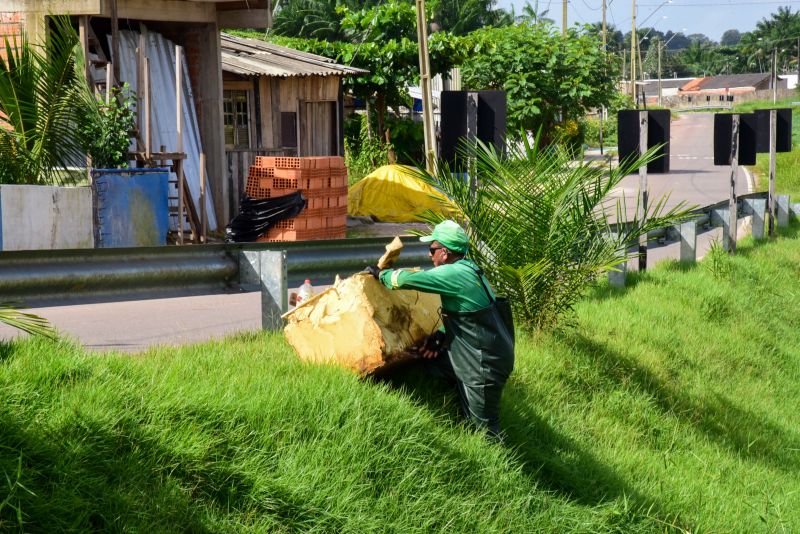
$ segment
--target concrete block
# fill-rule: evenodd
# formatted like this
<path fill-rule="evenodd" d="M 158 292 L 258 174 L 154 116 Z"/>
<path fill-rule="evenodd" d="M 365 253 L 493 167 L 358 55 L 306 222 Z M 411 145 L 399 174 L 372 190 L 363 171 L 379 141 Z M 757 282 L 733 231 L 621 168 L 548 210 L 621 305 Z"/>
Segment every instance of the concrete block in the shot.
<path fill-rule="evenodd" d="M 42 250 L 94 248 L 92 194 L 90 187 L 66 187 L 31 185 L 0 185 L 0 250 Z"/>
<path fill-rule="evenodd" d="M 239 255 L 239 283 L 242 290 L 249 291 L 260 291 L 262 308 L 262 328 L 266 330 L 282 330 L 284 322 L 281 316 L 288 311 L 288 297 L 286 251 L 254 251 L 242 250 Z"/>
<path fill-rule="evenodd" d="M 767 208 L 767 203 L 766 199 L 744 199 L 745 211 L 750 213 L 752 218 L 751 217 L 752 234 L 755 239 L 763 239 L 765 236 L 765 228 Z"/>
<path fill-rule="evenodd" d="M 682 262 L 695 263 L 697 254 L 696 252 L 697 238 L 697 220 L 692 220 L 683 223 L 678 227 L 680 238 L 680 261 Z"/>
<path fill-rule="evenodd" d="M 608 276 L 609 282 L 612 287 L 620 288 L 624 288 L 626 284 L 627 266 L 627 261 L 617 266 L 617 270 L 612 270 L 608 271 Z"/>
<path fill-rule="evenodd" d="M 789 222 L 789 195 L 778 195 L 777 198 L 776 207 L 777 213 L 776 218 L 778 227 L 784 227 L 788 226 Z"/>
<path fill-rule="evenodd" d="M 262 308 L 262 329 L 269 330 L 283 330 L 284 322 L 281 316 L 288 311 L 287 265 L 286 256 L 286 251 L 259 251 L 260 259 L 261 298 Z"/>
<path fill-rule="evenodd" d="M 731 249 L 729 232 L 728 230 L 730 222 L 729 221 L 729 209 L 727 207 L 715 209 L 712 213 L 713 226 L 721 226 L 723 236 L 722 243 L 724 251 L 730 251 Z"/>

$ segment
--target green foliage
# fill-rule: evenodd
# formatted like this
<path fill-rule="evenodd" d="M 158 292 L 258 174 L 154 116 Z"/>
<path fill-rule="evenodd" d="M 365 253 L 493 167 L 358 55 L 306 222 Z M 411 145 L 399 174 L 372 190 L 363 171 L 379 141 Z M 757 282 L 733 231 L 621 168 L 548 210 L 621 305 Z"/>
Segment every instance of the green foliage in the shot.
<path fill-rule="evenodd" d="M 612 146 L 618 144 L 617 135 L 618 127 L 616 115 L 619 110 L 632 109 L 635 107 L 629 94 L 616 92 L 611 99 L 606 109 L 607 115 L 607 120 L 602 121 L 603 135 L 603 141 L 605 146 Z M 582 122 L 584 131 L 584 141 L 591 146 L 599 146 L 599 139 L 600 123 L 599 119 L 593 118 L 584 118 Z"/>
<path fill-rule="evenodd" d="M 782 101 L 778 101 L 776 105 L 770 100 L 745 102 L 735 106 L 736 111 L 742 113 L 749 113 L 756 109 L 767 109 L 777 107 L 792 107 L 792 152 L 776 153 L 776 171 L 775 175 L 776 191 L 780 194 L 787 194 L 794 198 L 800 197 L 800 107 L 792 106 L 793 98 Z M 769 184 L 769 154 L 762 153 L 757 155 L 757 165 L 750 168 L 754 173 L 757 181 L 757 190 L 767 192 Z"/>
<path fill-rule="evenodd" d="M 793 532 L 800 521 L 798 352 L 800 329 L 796 266 L 800 263 L 800 241 L 796 227 L 772 243 L 740 243 L 728 279 L 717 280 L 706 269 L 660 264 L 623 291 L 602 286 L 576 305 L 575 327 L 533 336 L 518 332 L 515 370 L 503 393 L 502 424 L 507 435 L 503 444 L 490 443 L 459 422 L 457 399 L 417 367 L 394 375 L 390 381 L 360 380 L 339 368 L 301 363 L 280 334 L 254 333 L 196 346 L 155 348 L 138 357 L 117 354 L 95 355 L 72 344 L 34 340 L 0 344 L 0 532 L 173 532 L 256 532 L 441 533 L 548 532 L 581 533 Z"/>
<path fill-rule="evenodd" d="M 501 9 L 495 9 L 496 0 L 432 0 L 427 7 L 432 14 L 432 19 L 438 27 L 455 35 L 464 35 L 484 27 L 491 26 L 497 27 L 512 24 L 512 18 L 510 14 Z"/>
<path fill-rule="evenodd" d="M 507 91 L 508 103 L 508 125 L 510 130 L 537 130 L 542 126 L 547 133 L 558 122 L 582 117 L 587 109 L 608 103 L 616 91 L 612 72 L 617 72 L 610 57 L 602 51 L 596 36 L 584 31 L 571 30 L 565 38 L 550 24 L 538 23 L 533 25 L 523 24 L 497 29 L 482 29 L 471 34 L 469 56 L 462 66 L 462 80 L 470 89 L 503 89 Z"/>
<path fill-rule="evenodd" d="M 665 197 L 650 204 L 644 221 L 637 216 L 613 234 L 607 218 L 615 212 L 618 221 L 626 220 L 623 200 L 612 203 L 607 199 L 624 177 L 654 157 L 654 148 L 637 161 L 627 162 L 609 171 L 583 162 L 573 162 L 571 152 L 557 145 L 541 147 L 538 141 L 532 145 L 525 139 L 523 145 L 509 144 L 506 158 L 482 144 L 476 150 L 464 149 L 464 158 L 475 158 L 474 174 L 480 186 L 473 192 L 468 182 L 442 164 L 435 176 L 419 170 L 421 178 L 443 192 L 459 211 L 471 242 L 471 256 L 481 267 L 499 293 L 508 296 L 513 305 L 518 325 L 529 331 L 556 326 L 597 277 L 632 257 L 627 248 L 648 231 L 678 223 L 689 216 L 683 203 L 664 212 Z"/>
<path fill-rule="evenodd" d="M 20 311 L 16 304 L 9 302 L 0 302 L 0 322 L 28 333 L 35 336 L 40 336 L 52 339 L 56 339 L 57 335 L 47 320 L 36 315 Z"/>
<path fill-rule="evenodd" d="M 0 54 L 0 117 L 0 170 L 0 183 L 31 184 L 60 184 L 68 174 L 63 171 L 85 161 L 85 156 L 74 130 L 76 125 L 92 111 L 86 106 L 90 99 L 89 88 L 81 74 L 83 61 L 76 33 L 67 17 L 54 17 L 51 30 L 43 47 L 33 45 L 23 33 L 19 41 L 4 39 L 5 59 Z"/>
<path fill-rule="evenodd" d="M 378 167 L 388 164 L 388 154 L 391 147 L 378 138 L 369 134 L 367 118 L 359 116 L 350 120 L 351 125 L 358 124 L 358 135 L 356 140 L 351 137 L 345 137 L 345 163 L 348 170 L 348 181 L 351 186 L 362 179 Z"/>
<path fill-rule="evenodd" d="M 96 98 L 96 106 L 87 106 L 93 113 L 84 116 L 78 126 L 77 133 L 82 145 L 92 160 L 92 165 L 96 168 L 123 168 L 128 166 L 128 152 L 130 145 L 130 132 L 135 126 L 135 114 L 133 110 L 135 103 L 135 98 L 127 83 L 121 88 L 113 87 L 108 105 L 100 94 Z"/>

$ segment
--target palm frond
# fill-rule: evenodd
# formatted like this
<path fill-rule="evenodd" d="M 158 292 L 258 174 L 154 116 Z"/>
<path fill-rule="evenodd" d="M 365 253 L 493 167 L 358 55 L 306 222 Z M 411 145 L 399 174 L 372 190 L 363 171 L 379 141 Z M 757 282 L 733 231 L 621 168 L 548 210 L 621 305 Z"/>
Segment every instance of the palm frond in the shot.
<path fill-rule="evenodd" d="M 433 174 L 418 168 L 417 176 L 443 193 L 460 214 L 456 218 L 465 228 L 471 240 L 471 256 L 484 270 L 497 291 L 511 297 L 518 324 L 531 329 L 555 325 L 564 314 L 569 312 L 585 290 L 598 276 L 629 259 L 628 247 L 643 233 L 681 222 L 691 216 L 683 203 L 666 211 L 666 197 L 650 204 L 643 218 L 638 214 L 628 220 L 623 199 L 612 200 L 611 195 L 625 177 L 657 157 L 657 147 L 610 170 L 573 160 L 570 152 L 558 144 L 542 145 L 540 135 L 530 140 L 522 134 L 520 142 L 508 144 L 503 153 L 479 142 L 472 146 L 462 145 L 458 153 L 479 185 L 474 188 L 465 173 L 456 173 L 443 161 Z M 617 211 L 618 232 L 613 233 L 609 216 Z M 444 217 L 433 213 L 428 222 L 436 223 Z"/>
<path fill-rule="evenodd" d="M 21 330 L 32 335 L 45 337 L 55 340 L 58 336 L 56 332 L 47 320 L 34 314 L 26 313 L 19 310 L 16 304 L 9 302 L 0 302 L 0 322 Z"/>

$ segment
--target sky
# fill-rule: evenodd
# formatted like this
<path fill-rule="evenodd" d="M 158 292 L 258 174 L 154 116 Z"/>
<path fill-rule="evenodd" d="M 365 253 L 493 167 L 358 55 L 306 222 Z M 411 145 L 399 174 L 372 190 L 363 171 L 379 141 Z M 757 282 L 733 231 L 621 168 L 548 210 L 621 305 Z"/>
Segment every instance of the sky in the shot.
<path fill-rule="evenodd" d="M 636 0 L 638 8 L 637 27 L 652 27 L 663 32 L 670 30 L 686 34 L 701 33 L 718 42 L 727 29 L 736 29 L 743 33 L 754 29 L 757 22 L 764 18 L 768 18 L 781 6 L 790 6 L 794 12 L 800 10 L 800 0 Z M 568 24 L 600 22 L 602 0 L 568 0 Z M 631 30 L 631 22 L 632 0 L 607 0 L 608 5 L 607 22 L 614 25 L 625 33 Z M 563 0 L 539 0 L 539 12 L 549 8 L 548 17 L 554 20 L 561 26 Z M 497 6 L 508 10 L 513 5 L 518 14 L 527 0 L 498 0 Z M 535 5 L 536 0 L 528 0 L 531 5 Z"/>

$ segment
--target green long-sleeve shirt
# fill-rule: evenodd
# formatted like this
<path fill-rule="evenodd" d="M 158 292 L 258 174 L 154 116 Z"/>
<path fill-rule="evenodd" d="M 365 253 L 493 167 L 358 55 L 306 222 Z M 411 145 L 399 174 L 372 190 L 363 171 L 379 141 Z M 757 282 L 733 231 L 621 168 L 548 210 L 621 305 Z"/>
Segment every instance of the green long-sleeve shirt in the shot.
<path fill-rule="evenodd" d="M 482 309 L 490 305 L 490 300 L 476 272 L 477 267 L 471 260 L 461 259 L 454 263 L 442 265 L 426 271 L 410 271 L 395 269 L 386 269 L 380 273 L 380 281 L 387 287 L 391 289 L 414 289 L 422 292 L 440 294 L 442 303 L 442 309 L 446 311 L 463 312 L 469 312 Z M 487 289 L 489 283 L 485 281 Z"/>

